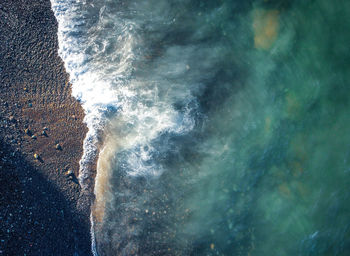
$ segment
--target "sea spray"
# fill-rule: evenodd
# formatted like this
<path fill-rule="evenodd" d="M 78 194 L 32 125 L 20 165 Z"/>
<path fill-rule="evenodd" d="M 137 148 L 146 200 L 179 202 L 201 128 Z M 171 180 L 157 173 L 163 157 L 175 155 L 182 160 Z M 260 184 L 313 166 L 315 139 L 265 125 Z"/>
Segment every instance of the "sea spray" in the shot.
<path fill-rule="evenodd" d="M 79 177 L 80 183 L 84 189 L 92 189 L 86 180 L 90 179 L 93 174 L 89 172 L 91 165 L 91 161 L 95 159 L 98 152 L 97 145 L 100 140 L 98 136 L 104 128 L 106 119 L 104 115 L 118 108 L 118 101 L 116 93 L 111 87 L 111 80 L 117 80 L 120 78 L 127 77 L 131 71 L 130 64 L 132 60 L 132 54 L 131 50 L 133 42 L 131 35 L 127 31 L 132 30 L 132 24 L 123 25 L 117 22 L 116 24 L 122 26 L 126 33 L 122 33 L 118 30 L 114 31 L 121 34 L 111 36 L 118 37 L 118 45 L 119 49 L 114 51 L 110 58 L 118 59 L 119 63 L 118 68 L 106 75 L 102 72 L 98 73 L 98 69 L 94 65 L 94 60 L 98 59 L 96 53 L 104 42 L 99 42 L 98 30 L 96 33 L 85 33 L 89 31 L 90 19 L 89 12 L 83 9 L 89 6 L 92 13 L 96 10 L 103 12 L 103 9 L 98 8 L 94 8 L 93 4 L 86 1 L 51 1 L 53 10 L 58 21 L 59 54 L 64 61 L 67 72 L 70 74 L 70 78 L 73 85 L 72 92 L 75 97 L 82 102 L 85 112 L 85 117 L 84 121 L 88 127 L 88 132 L 84 141 L 84 152 L 80 164 Z M 95 239 L 93 217 L 93 211 L 91 214 L 91 227 L 92 249 L 93 254 L 97 255 Z M 101 18 L 100 25 L 102 26 L 106 25 Z M 104 196 L 98 194 L 97 199 Z M 90 71 L 96 69 L 96 72 Z"/>
<path fill-rule="evenodd" d="M 96 146 L 98 142 L 98 133 L 104 128 L 104 114 L 111 108 L 117 108 L 118 102 L 116 92 L 113 90 L 106 74 L 91 71 L 95 69 L 96 52 L 103 43 L 96 39 L 99 37 L 98 33 L 86 33 L 94 28 L 88 27 L 94 22 L 92 14 L 95 10 L 99 11 L 99 7 L 93 8 L 93 4 L 86 1 L 52 1 L 52 7 L 58 22 L 59 54 L 65 62 L 66 71 L 70 74 L 70 78 L 73 85 L 72 92 L 73 96 L 82 102 L 83 107 L 85 111 L 85 118 L 84 120 L 88 127 L 88 131 L 84 143 L 84 153 L 80 163 L 80 168 L 79 179 L 84 187 L 84 180 L 89 178 L 90 173 L 86 173 L 89 168 L 86 166 L 90 160 L 94 158 L 98 152 Z M 127 32 L 119 41 L 120 47 L 124 51 L 115 51 L 115 55 L 110 58 L 118 58 L 120 61 L 119 69 L 115 70 L 109 74 L 114 80 L 121 76 L 127 76 L 131 71 L 128 70 L 128 64 L 132 58 L 131 48 L 132 40 Z M 90 5 L 90 12 L 84 9 Z M 100 21 L 102 27 L 104 21 Z"/>
<path fill-rule="evenodd" d="M 97 166 L 95 189 L 96 201 L 93 207 L 93 214 L 97 222 L 102 222 L 104 216 L 105 206 L 109 183 L 111 167 L 111 160 L 118 151 L 128 152 L 125 157 L 128 167 L 127 173 L 132 176 L 144 175 L 149 176 L 159 176 L 162 172 L 162 166 L 151 160 L 151 156 L 155 151 L 149 143 L 164 131 L 181 134 L 192 129 L 194 123 L 189 114 L 196 105 L 195 100 L 190 90 L 180 83 L 176 86 L 172 86 L 169 82 L 163 81 L 163 75 L 161 71 L 150 80 L 146 78 L 145 80 L 130 78 L 132 72 L 139 72 L 140 66 L 145 62 L 147 51 L 138 54 L 137 63 L 132 65 L 135 61 L 135 54 L 141 48 L 154 50 L 139 40 L 136 31 L 141 32 L 137 27 L 146 24 L 147 20 L 131 21 L 122 12 L 119 18 L 114 12 L 119 6 L 110 1 L 108 8 L 103 5 L 86 1 L 54 1 L 52 6 L 59 23 L 59 34 L 60 48 L 59 52 L 65 62 L 67 70 L 71 75 L 71 79 L 73 86 L 73 95 L 81 101 L 86 113 L 85 121 L 88 126 L 89 130 L 84 143 L 84 153 L 81 163 L 80 181 L 84 187 L 84 180 L 88 178 L 86 164 L 97 152 L 98 133 L 106 127 L 106 122 L 116 119 L 113 132 L 106 134 L 105 144 L 102 148 Z M 190 68 L 185 59 L 167 71 L 165 75 L 169 77 L 175 77 L 187 72 Z M 172 48 L 166 53 L 171 58 L 177 57 L 178 50 L 193 51 L 189 49 L 180 49 Z M 181 112 L 173 108 L 175 103 L 182 107 Z M 104 26 L 110 29 L 106 32 L 102 29 Z M 115 32 L 110 35 L 111 25 Z M 161 27 L 163 23 L 155 24 Z M 165 5 L 164 11 L 169 7 Z M 190 86 L 194 88 L 201 85 Z M 115 113 L 120 114 L 114 118 Z M 169 23 L 174 22 L 170 18 Z M 138 150 L 142 151 L 140 156 Z"/>

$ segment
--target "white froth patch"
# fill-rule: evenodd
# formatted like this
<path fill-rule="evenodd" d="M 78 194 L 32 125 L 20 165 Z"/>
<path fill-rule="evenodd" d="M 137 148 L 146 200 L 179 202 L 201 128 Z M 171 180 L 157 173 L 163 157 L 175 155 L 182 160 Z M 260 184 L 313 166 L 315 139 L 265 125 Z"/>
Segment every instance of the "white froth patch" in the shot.
<path fill-rule="evenodd" d="M 191 82 L 176 82 L 171 80 L 183 76 L 189 69 L 188 61 L 185 55 L 179 58 L 179 52 L 185 53 L 194 50 L 179 47 L 169 48 L 165 54 L 159 60 L 155 60 L 157 68 L 150 69 L 148 74 L 138 77 L 133 77 L 134 65 L 135 60 L 142 58 L 144 43 L 139 35 L 140 21 L 127 19 L 105 7 L 103 1 L 93 4 L 86 1 L 60 0 L 51 0 L 53 10 L 58 21 L 59 54 L 63 60 L 72 83 L 72 95 L 80 101 L 85 111 L 84 121 L 88 128 L 83 147 L 84 151 L 80 164 L 79 179 L 84 189 L 84 180 L 90 175 L 88 168 L 89 161 L 95 158 L 98 152 L 97 145 L 99 141 L 98 135 L 108 127 L 108 134 L 105 134 L 105 140 L 98 159 L 94 191 L 96 198 L 93 207 L 92 214 L 96 223 L 93 227 L 97 229 L 104 218 L 105 207 L 111 192 L 109 182 L 118 153 L 123 152 L 125 167 L 123 171 L 132 176 L 147 176 L 156 177 L 164 173 L 164 168 L 153 158 L 158 149 L 151 143 L 160 135 L 166 132 L 170 133 L 181 134 L 188 132 L 194 127 L 194 121 L 190 114 L 192 109 L 189 105 L 194 99 L 190 91 L 193 87 Z M 174 104 L 179 101 L 188 106 L 181 112 L 174 109 Z M 160 17 L 157 26 L 164 26 Z"/>

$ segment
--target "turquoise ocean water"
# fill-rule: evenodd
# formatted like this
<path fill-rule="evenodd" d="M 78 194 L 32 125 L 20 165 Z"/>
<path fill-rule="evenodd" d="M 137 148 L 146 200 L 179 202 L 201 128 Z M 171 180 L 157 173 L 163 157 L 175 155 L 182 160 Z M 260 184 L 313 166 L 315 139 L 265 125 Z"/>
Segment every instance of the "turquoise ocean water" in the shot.
<path fill-rule="evenodd" d="M 95 188 L 96 200 L 92 211 L 93 229 L 93 251 L 97 255 L 350 255 L 350 95 L 349 90 L 350 70 L 350 2 L 345 0 L 247 1 L 151 0 L 147 1 L 95 0 L 78 1 L 51 0 L 59 25 L 60 53 L 71 76 L 74 96 L 82 101 L 89 130 L 85 143 L 85 153 L 81 162 L 82 172 L 80 179 L 84 185 L 84 162 L 95 152 L 99 140 L 100 149 Z"/>

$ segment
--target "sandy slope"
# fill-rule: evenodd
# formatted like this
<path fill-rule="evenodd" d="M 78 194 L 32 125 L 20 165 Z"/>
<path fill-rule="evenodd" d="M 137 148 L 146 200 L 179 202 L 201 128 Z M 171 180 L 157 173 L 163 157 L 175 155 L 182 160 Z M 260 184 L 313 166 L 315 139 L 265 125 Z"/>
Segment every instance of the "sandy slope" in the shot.
<path fill-rule="evenodd" d="M 87 129 L 82 121 L 84 115 L 81 106 L 70 94 L 71 90 L 68 76 L 65 72 L 63 64 L 57 53 L 57 23 L 51 10 L 49 0 L 26 1 L 22 0 L 1 0 L 0 6 L 0 172 L 0 255 L 72 255 L 75 251 L 82 255 L 90 255 L 90 247 L 89 198 L 82 193 L 78 180 L 79 160 L 82 155 L 82 143 Z M 69 170 L 73 171 L 74 175 L 66 175 Z M 40 159 L 35 159 L 34 154 L 38 155 Z M 55 148 L 60 143 L 59 149 Z"/>

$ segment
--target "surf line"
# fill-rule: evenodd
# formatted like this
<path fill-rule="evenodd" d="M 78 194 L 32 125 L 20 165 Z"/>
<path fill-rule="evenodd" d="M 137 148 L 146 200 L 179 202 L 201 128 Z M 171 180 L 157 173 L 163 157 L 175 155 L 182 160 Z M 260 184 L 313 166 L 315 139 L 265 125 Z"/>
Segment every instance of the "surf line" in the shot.
<path fill-rule="evenodd" d="M 97 136 L 102 127 L 99 112 L 95 109 L 90 109 L 94 106 L 88 102 L 80 101 L 78 96 L 80 91 L 84 90 L 84 85 L 87 79 L 79 79 L 79 75 L 83 74 L 84 70 L 84 56 L 80 53 L 82 52 L 80 38 L 71 36 L 70 33 L 75 30 L 79 29 L 79 23 L 81 19 L 77 19 L 79 3 L 69 0 L 51 0 L 51 7 L 58 23 L 57 39 L 59 43 L 58 54 L 64 63 L 66 71 L 70 76 L 70 83 L 72 86 L 72 96 L 79 100 L 84 110 L 85 114 L 84 122 L 87 126 L 88 130 L 83 142 L 83 155 L 79 162 L 79 182 L 84 193 L 88 193 L 90 195 L 93 191 L 94 181 L 91 182 L 92 168 L 97 160 L 98 155 Z M 90 202 L 90 221 L 91 251 L 94 256 L 98 256 L 94 229 L 94 223 L 91 208 L 92 202 Z M 92 88 L 86 88 L 87 91 Z"/>

